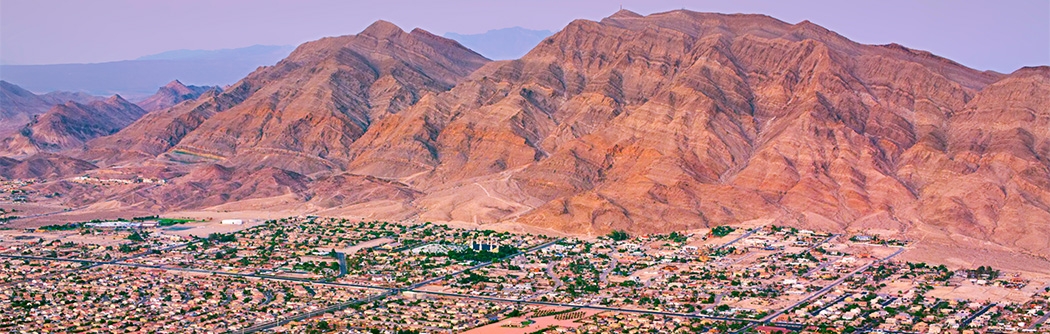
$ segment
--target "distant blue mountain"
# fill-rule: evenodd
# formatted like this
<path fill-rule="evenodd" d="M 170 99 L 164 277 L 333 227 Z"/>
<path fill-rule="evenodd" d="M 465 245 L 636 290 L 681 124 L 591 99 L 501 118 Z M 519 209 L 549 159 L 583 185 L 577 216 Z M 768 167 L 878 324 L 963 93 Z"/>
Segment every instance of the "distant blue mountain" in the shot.
<path fill-rule="evenodd" d="M 520 58 L 537 45 L 545 38 L 551 36 L 553 32 L 546 30 L 532 30 L 519 27 L 503 28 L 505 29 L 490 30 L 481 34 L 468 34 L 446 33 L 444 37 L 452 39 L 490 59 L 499 60 L 516 59 Z"/>
<path fill-rule="evenodd" d="M 248 47 L 231 49 L 205 50 L 192 50 L 184 49 L 168 51 L 156 54 L 140 57 L 135 60 L 191 60 L 214 59 L 256 59 L 260 58 L 280 60 L 287 56 L 294 50 L 295 46 L 283 46 L 256 45 Z"/>
<path fill-rule="evenodd" d="M 157 88 L 175 80 L 194 85 L 222 86 L 234 83 L 261 66 L 272 65 L 289 55 L 295 47 L 289 46 L 264 46 L 258 45 L 236 49 L 210 50 L 177 50 L 141 57 L 135 60 L 85 64 L 23 65 L 0 65 L 0 78 L 37 93 L 57 91 L 84 92 L 92 95 L 107 96 L 118 94 L 130 99 L 144 98 L 155 93 Z"/>

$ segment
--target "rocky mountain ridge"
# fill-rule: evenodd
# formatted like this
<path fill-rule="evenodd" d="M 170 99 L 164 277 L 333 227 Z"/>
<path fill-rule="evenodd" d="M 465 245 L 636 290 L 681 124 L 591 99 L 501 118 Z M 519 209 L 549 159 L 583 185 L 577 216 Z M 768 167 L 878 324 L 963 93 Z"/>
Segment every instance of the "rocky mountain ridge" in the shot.
<path fill-rule="evenodd" d="M 146 114 L 145 110 L 117 95 L 107 99 L 83 104 L 72 101 L 57 105 L 42 115 L 36 116 L 16 134 L 0 140 L 0 151 L 5 156 L 27 156 L 42 152 L 59 152 L 82 147 L 88 140 L 114 133 Z"/>
<path fill-rule="evenodd" d="M 808 21 L 792 24 L 762 15 L 696 13 L 682 10 L 643 16 L 625 10 L 599 21 L 577 20 L 543 41 L 521 59 L 491 62 L 456 43 L 418 29 L 408 32 L 381 20 L 357 35 L 327 38 L 305 44 L 275 66 L 262 68 L 220 93 L 149 114 L 115 134 L 94 139 L 76 157 L 107 169 L 136 163 L 178 171 L 171 183 L 125 196 L 104 196 L 125 206 L 149 210 L 274 208 L 281 205 L 304 212 L 481 223 L 514 222 L 578 234 L 597 235 L 616 229 L 638 233 L 661 232 L 768 219 L 784 225 L 835 231 L 870 231 L 948 243 L 979 240 L 1046 257 L 1050 252 L 1050 67 L 1024 68 L 1010 74 L 978 71 L 932 54 L 896 45 L 862 45 Z"/>

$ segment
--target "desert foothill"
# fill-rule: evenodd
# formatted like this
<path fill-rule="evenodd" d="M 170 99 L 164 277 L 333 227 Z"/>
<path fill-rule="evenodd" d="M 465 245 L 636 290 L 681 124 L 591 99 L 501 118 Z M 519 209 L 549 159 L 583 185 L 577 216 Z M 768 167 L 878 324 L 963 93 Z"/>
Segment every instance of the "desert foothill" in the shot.
<path fill-rule="evenodd" d="M 190 1 L 184 4 L 106 0 L 94 2 L 0 0 L 0 322 L 2 333 L 782 333 L 1050 333 L 1050 1 L 968 2 L 625 1 L 624 6 L 595 1 L 470 2 L 317 2 Z M 970 24 L 976 16 L 986 20 L 981 34 Z M 257 18 L 225 15 L 234 9 Z"/>

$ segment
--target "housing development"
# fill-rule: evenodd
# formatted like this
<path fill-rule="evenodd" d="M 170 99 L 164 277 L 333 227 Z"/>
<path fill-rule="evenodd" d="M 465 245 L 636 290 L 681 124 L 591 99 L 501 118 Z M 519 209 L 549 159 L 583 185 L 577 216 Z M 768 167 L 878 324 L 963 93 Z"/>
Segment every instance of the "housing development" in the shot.
<path fill-rule="evenodd" d="M 817 333 L 872 332 L 889 333 L 1050 332 L 1050 281 L 984 266 L 954 270 L 939 265 L 905 262 L 896 258 L 911 242 L 870 235 L 840 235 L 768 225 L 739 228 L 720 227 L 658 235 L 630 235 L 620 231 L 594 238 L 568 238 L 452 227 L 438 224 L 299 217 L 265 221 L 243 220 L 201 221 L 142 217 L 122 221 L 73 223 L 30 229 L 0 229 L 0 332 L 147 332 L 154 333 L 270 331 L 296 333 L 338 332 L 367 333 L 588 333 L 592 332 L 729 333 Z"/>

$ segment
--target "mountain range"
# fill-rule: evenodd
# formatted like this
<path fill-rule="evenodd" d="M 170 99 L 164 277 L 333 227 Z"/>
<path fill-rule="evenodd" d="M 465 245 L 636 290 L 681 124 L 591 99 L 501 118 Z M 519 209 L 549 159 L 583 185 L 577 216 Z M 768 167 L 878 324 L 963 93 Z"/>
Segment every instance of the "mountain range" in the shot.
<path fill-rule="evenodd" d="M 781 225 L 833 231 L 865 231 L 922 240 L 928 244 L 1009 249 L 1047 258 L 1050 248 L 1050 66 L 1022 68 L 1010 74 L 975 70 L 927 52 L 898 45 L 864 45 L 808 21 L 792 24 L 761 15 L 699 13 L 681 10 L 643 16 L 624 10 L 599 21 L 575 20 L 515 60 L 491 61 L 457 42 L 417 29 L 408 32 L 381 20 L 355 35 L 326 38 L 301 45 L 274 66 L 261 67 L 226 89 L 148 113 L 120 130 L 48 156 L 0 162 L 0 175 L 8 175 L 31 159 L 62 159 L 64 168 L 39 169 L 51 176 L 40 191 L 65 193 L 63 205 L 82 206 L 106 202 L 102 207 L 163 212 L 179 210 L 281 210 L 390 219 L 522 224 L 576 234 L 598 235 L 614 230 L 648 233 L 769 220 Z M 96 168 L 111 173 L 162 175 L 169 183 L 131 191 L 92 188 L 61 180 L 61 171 Z"/>
<path fill-rule="evenodd" d="M 517 59 L 523 56 L 543 39 L 551 36 L 553 32 L 546 30 L 532 30 L 519 27 L 506 28 L 490 30 L 484 33 L 476 34 L 445 33 L 444 37 L 455 40 L 464 46 L 477 52 L 490 59 L 501 60 Z"/>
<path fill-rule="evenodd" d="M 0 129 L 0 153 L 8 157 L 27 156 L 42 152 L 53 152 L 79 148 L 87 141 L 94 138 L 112 134 L 133 122 L 150 111 L 167 108 L 188 100 L 194 100 L 205 94 L 215 94 L 220 91 L 220 87 L 187 86 L 176 80 L 159 88 L 155 94 L 134 104 L 116 94 L 108 99 L 81 93 L 55 92 L 37 95 L 5 81 L 0 81 L 0 114 L 3 125 Z"/>
<path fill-rule="evenodd" d="M 16 85 L 0 80 L 0 137 L 3 137 L 15 131 L 23 125 L 29 122 L 33 116 L 42 114 L 55 105 L 61 104 L 71 101 L 84 103 L 99 99 L 98 97 L 83 93 L 74 93 L 58 91 L 40 95 L 35 94 Z"/>
<path fill-rule="evenodd" d="M 150 96 L 156 88 L 174 80 L 180 80 L 202 85 L 223 86 L 236 81 L 261 66 L 270 65 L 287 56 L 294 47 L 288 46 L 268 46 L 258 45 L 243 48 L 218 50 L 177 50 L 143 57 L 133 60 L 85 64 L 21 65 L 0 65 L 0 79 L 17 84 L 25 89 L 38 92 L 69 91 L 104 96 L 119 94 L 133 100 Z"/>

